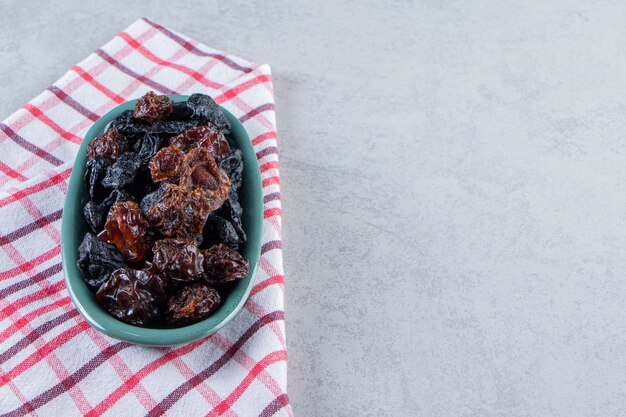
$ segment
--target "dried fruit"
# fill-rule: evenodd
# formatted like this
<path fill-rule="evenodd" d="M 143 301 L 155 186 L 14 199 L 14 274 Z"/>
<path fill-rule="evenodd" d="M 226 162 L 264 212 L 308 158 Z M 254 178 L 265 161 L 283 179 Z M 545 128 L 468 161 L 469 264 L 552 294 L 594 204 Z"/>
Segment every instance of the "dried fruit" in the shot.
<path fill-rule="evenodd" d="M 159 150 L 151 159 L 149 165 L 153 182 L 169 181 L 178 181 L 185 154 L 176 146 L 169 146 Z"/>
<path fill-rule="evenodd" d="M 113 271 L 124 266 L 123 260 L 120 254 L 115 247 L 100 240 L 97 236 L 92 233 L 88 232 L 84 237 L 82 242 L 78 249 L 79 254 L 77 264 L 78 268 L 89 287 L 96 290 L 103 282 L 107 280 Z"/>
<path fill-rule="evenodd" d="M 87 158 L 99 157 L 109 159 L 114 161 L 122 154 L 128 150 L 129 145 L 125 137 L 114 128 L 110 128 L 102 135 L 97 137 L 87 145 Z"/>
<path fill-rule="evenodd" d="M 167 184 L 161 194 L 152 205 L 148 213 L 148 219 L 151 225 L 164 235 L 170 237 L 195 238 L 201 233 L 209 212 L 209 207 L 207 202 L 202 193 L 198 191 L 189 191 L 183 188 L 173 184 Z"/>
<path fill-rule="evenodd" d="M 188 152 L 185 156 L 180 176 L 179 185 L 188 190 L 199 190 L 204 194 L 208 202 L 210 211 L 215 210 L 221 206 L 228 196 L 228 192 L 230 188 L 230 181 L 225 171 L 218 167 L 214 159 L 210 150 L 206 148 L 197 148 Z"/>
<path fill-rule="evenodd" d="M 89 226 L 95 233 L 99 233 L 103 229 L 108 212 L 113 204 L 118 201 L 123 201 L 132 200 L 132 198 L 126 191 L 115 189 L 111 193 L 102 203 L 98 204 L 93 201 L 89 201 L 83 208 L 83 212 L 86 221 Z"/>
<path fill-rule="evenodd" d="M 222 243 L 236 250 L 239 248 L 240 240 L 235 227 L 227 220 L 213 213 L 211 213 L 208 217 L 203 230 L 202 237 L 203 235 L 202 246 L 204 247 L 208 247 L 215 244 Z"/>
<path fill-rule="evenodd" d="M 165 312 L 165 316 L 167 321 L 173 324 L 190 324 L 201 320 L 211 315 L 219 307 L 221 300 L 219 293 L 214 289 L 202 283 L 197 283 L 185 287 L 178 295 L 172 297 L 167 300 L 167 308 Z"/>
<path fill-rule="evenodd" d="M 135 118 L 148 122 L 153 122 L 167 118 L 173 109 L 173 102 L 169 97 L 155 94 L 152 90 L 138 100 L 135 105 L 133 114 Z"/>
<path fill-rule="evenodd" d="M 108 169 L 111 165 L 111 163 L 108 159 L 100 158 L 87 159 L 86 166 L 86 170 L 84 178 L 87 190 L 90 200 L 97 202 L 101 201 L 108 193 L 102 185 L 102 181 L 106 176 Z"/>
<path fill-rule="evenodd" d="M 230 180 L 231 184 L 231 189 L 234 189 L 234 191 L 238 191 L 240 188 L 242 183 L 243 167 L 242 152 L 238 149 L 233 149 L 219 162 L 219 166 L 226 172 Z"/>
<path fill-rule="evenodd" d="M 107 188 L 114 189 L 129 186 L 135 179 L 142 166 L 142 162 L 137 153 L 131 152 L 126 152 L 120 156 L 116 162 L 107 169 L 106 175 L 102 181 L 102 185 Z"/>
<path fill-rule="evenodd" d="M 140 140 L 135 144 L 135 147 L 139 157 L 141 158 L 143 164 L 147 164 L 150 160 L 158 151 L 162 146 L 165 141 L 164 137 L 160 135 L 151 133 L 147 134 Z"/>
<path fill-rule="evenodd" d="M 149 250 L 150 232 L 150 227 L 147 221 L 144 217 L 138 204 L 132 201 L 116 202 L 110 209 L 104 229 L 98 236 L 102 240 L 115 246 L 119 251 L 125 260 L 136 263 L 141 261 L 145 258 Z"/>
<path fill-rule="evenodd" d="M 170 184 L 166 182 L 162 182 L 156 190 L 149 193 L 144 196 L 140 203 L 140 207 L 144 215 L 148 218 L 148 213 L 154 202 L 158 199 L 165 189 L 165 185 Z"/>
<path fill-rule="evenodd" d="M 245 259 L 236 251 L 223 244 L 217 244 L 208 249 L 200 251 L 204 258 L 203 267 L 204 271 L 203 276 L 206 281 L 212 285 L 222 285 L 229 282 L 244 278 L 248 274 L 249 262 Z"/>
<path fill-rule="evenodd" d="M 223 133 L 215 127 L 203 126 L 198 126 L 189 129 L 180 134 L 169 139 L 169 145 L 175 145 L 180 149 L 185 152 L 198 147 L 210 147 L 213 152 L 214 157 L 218 160 L 220 160 L 230 152 L 230 147 Z"/>
<path fill-rule="evenodd" d="M 246 242 L 247 238 L 246 234 L 243 228 L 242 221 L 243 210 L 238 200 L 238 194 L 231 189 L 229 192 L 227 199 L 216 214 L 230 222 L 237 233 L 238 239 L 238 244 L 240 245 Z"/>
<path fill-rule="evenodd" d="M 200 120 L 202 124 L 210 123 L 226 134 L 231 132 L 231 125 L 229 120 L 210 96 L 197 93 L 190 96 L 187 102 L 188 107 L 193 111 L 192 119 Z"/>
<path fill-rule="evenodd" d="M 138 270 L 126 268 L 121 268 L 114 271 L 96 293 L 96 301 L 112 315 L 122 321 L 131 324 L 144 326 L 149 324 L 161 314 L 166 302 L 166 280 L 160 274 L 149 271 Z"/>
<path fill-rule="evenodd" d="M 203 257 L 198 248 L 195 240 L 189 239 L 163 239 L 156 242 L 153 247 L 153 265 L 168 276 L 174 279 L 184 281 L 191 281 L 196 279 L 203 271 Z"/>

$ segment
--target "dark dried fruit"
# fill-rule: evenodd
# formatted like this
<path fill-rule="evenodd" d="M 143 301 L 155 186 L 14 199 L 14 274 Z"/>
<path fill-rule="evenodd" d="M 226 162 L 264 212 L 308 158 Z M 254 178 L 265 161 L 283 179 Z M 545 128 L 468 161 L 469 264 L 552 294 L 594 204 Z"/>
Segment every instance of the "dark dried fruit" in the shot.
<path fill-rule="evenodd" d="M 188 190 L 199 190 L 204 194 L 208 202 L 210 211 L 215 210 L 221 206 L 228 196 L 228 192 L 230 188 L 230 181 L 225 171 L 220 168 L 215 161 L 210 150 L 206 148 L 196 148 L 188 152 L 185 156 L 180 177 L 179 185 Z"/>
<path fill-rule="evenodd" d="M 147 164 L 150 160 L 158 151 L 162 146 L 165 141 L 164 137 L 160 135 L 150 133 L 145 135 L 141 140 L 136 143 L 136 150 L 143 163 L 143 164 Z"/>
<path fill-rule="evenodd" d="M 151 225 L 164 235 L 170 237 L 195 238 L 201 233 L 209 212 L 209 207 L 207 202 L 203 195 L 200 191 L 189 191 L 173 184 L 167 184 L 163 192 L 152 205 L 148 213 L 148 219 Z"/>
<path fill-rule="evenodd" d="M 153 182 L 169 181 L 178 181 L 185 154 L 176 146 L 169 146 L 159 150 L 151 159 L 149 165 Z"/>
<path fill-rule="evenodd" d="M 233 226 L 239 238 L 238 241 L 239 245 L 240 245 L 246 242 L 247 238 L 246 234 L 243 228 L 242 221 L 243 210 L 238 200 L 238 194 L 231 189 L 229 192 L 228 199 L 224 203 L 216 214 L 217 214 L 230 222 Z"/>
<path fill-rule="evenodd" d="M 123 201 L 132 200 L 132 198 L 126 191 L 115 189 L 111 193 L 102 203 L 98 204 L 93 201 L 89 201 L 83 208 L 83 212 L 86 221 L 89 226 L 95 233 L 99 233 L 103 229 L 109 210 L 114 203 L 118 201 Z"/>
<path fill-rule="evenodd" d="M 97 289 L 103 282 L 107 280 L 113 271 L 124 266 L 123 260 L 120 254 L 115 247 L 102 241 L 94 234 L 89 232 L 85 235 L 81 244 L 78 249 L 79 254 L 78 258 L 77 265 L 87 285 L 93 289 Z"/>
<path fill-rule="evenodd" d="M 115 246 L 119 251 L 125 260 L 136 263 L 142 261 L 149 252 L 150 228 L 149 224 L 144 217 L 138 204 L 132 201 L 116 202 L 110 209 L 104 229 L 98 236 L 102 240 Z"/>
<path fill-rule="evenodd" d="M 172 297 L 167 300 L 167 308 L 165 312 L 165 316 L 167 321 L 173 324 L 188 324 L 197 322 L 211 315 L 219 306 L 221 301 L 219 293 L 214 289 L 202 283 L 196 283 L 186 287 L 177 295 Z"/>
<path fill-rule="evenodd" d="M 162 135 L 166 135 L 170 136 L 179 134 L 192 127 L 197 126 L 199 122 L 194 120 L 187 121 L 162 121 L 153 123 L 147 130 L 147 133 L 152 133 Z"/>
<path fill-rule="evenodd" d="M 204 146 L 211 147 L 214 156 L 217 160 L 221 160 L 230 151 L 230 147 L 223 133 L 214 127 L 204 126 L 198 126 L 189 129 L 182 133 L 169 139 L 169 145 L 175 145 L 185 153 L 191 149 Z"/>
<path fill-rule="evenodd" d="M 176 102 L 173 104 L 173 108 L 172 112 L 169 117 L 170 120 L 174 120 L 183 121 L 189 120 L 193 114 L 193 110 L 188 106 L 186 101 L 181 102 Z"/>
<path fill-rule="evenodd" d="M 158 199 L 165 189 L 166 182 L 162 182 L 156 190 L 144 196 L 140 203 L 140 207 L 144 215 L 148 219 L 148 213 L 154 202 Z"/>
<path fill-rule="evenodd" d="M 116 162 L 107 169 L 106 175 L 102 181 L 102 186 L 112 189 L 125 187 L 131 184 L 135 179 L 142 166 L 142 162 L 137 153 L 131 152 L 126 152 L 120 156 Z"/>
<path fill-rule="evenodd" d="M 153 266 L 157 268 L 171 278 L 182 281 L 194 281 L 203 271 L 203 257 L 198 248 L 195 240 L 189 239 L 163 239 L 156 242 L 153 247 Z"/>
<path fill-rule="evenodd" d="M 233 149 L 219 162 L 219 166 L 226 172 L 230 180 L 231 184 L 231 189 L 234 189 L 234 191 L 238 191 L 240 188 L 242 183 L 243 167 L 242 152 L 238 149 Z"/>
<path fill-rule="evenodd" d="M 111 128 L 102 135 L 97 137 L 87 145 L 87 158 L 99 157 L 108 159 L 115 161 L 122 154 L 128 150 L 129 145 L 125 137 L 114 128 Z"/>
<path fill-rule="evenodd" d="M 240 239 L 234 226 L 227 220 L 217 215 L 212 213 L 208 217 L 203 230 L 202 237 L 203 235 L 202 246 L 204 247 L 208 247 L 216 244 L 223 243 L 236 250 L 239 249 Z"/>
<path fill-rule="evenodd" d="M 152 90 L 138 100 L 135 105 L 133 114 L 135 118 L 148 122 L 153 122 L 166 119 L 173 110 L 173 102 L 169 97 L 155 94 Z"/>
<path fill-rule="evenodd" d="M 203 277 L 210 285 L 222 285 L 232 281 L 244 278 L 248 274 L 249 266 L 249 262 L 245 259 L 236 251 L 223 244 L 218 244 L 200 252 L 204 257 L 203 267 L 204 271 Z"/>
<path fill-rule="evenodd" d="M 113 316 L 126 323 L 145 326 L 153 321 L 161 314 L 166 302 L 166 280 L 160 274 L 149 271 L 136 270 L 127 268 L 121 268 L 114 271 L 96 293 L 96 300 Z"/>
<path fill-rule="evenodd" d="M 190 96 L 187 102 L 188 107 L 193 111 L 192 118 L 199 120 L 204 124 L 209 123 L 215 126 L 224 133 L 230 133 L 231 129 L 231 123 L 211 97 L 203 94 L 196 93 Z"/>
<path fill-rule="evenodd" d="M 102 180 L 104 179 L 111 164 L 109 160 L 102 158 L 93 158 L 86 161 L 86 170 L 84 178 L 87 190 L 90 200 L 97 202 L 101 201 L 108 193 L 102 185 Z"/>

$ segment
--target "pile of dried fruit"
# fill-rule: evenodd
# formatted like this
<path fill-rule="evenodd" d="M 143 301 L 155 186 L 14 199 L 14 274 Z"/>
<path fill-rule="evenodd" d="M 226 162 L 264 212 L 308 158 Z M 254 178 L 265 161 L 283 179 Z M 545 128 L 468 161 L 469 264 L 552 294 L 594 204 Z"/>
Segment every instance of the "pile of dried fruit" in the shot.
<path fill-rule="evenodd" d="M 215 312 L 231 283 L 246 276 L 248 272 L 248 262 L 237 251 L 246 239 L 241 220 L 242 212 L 238 197 L 243 171 L 242 153 L 237 149 L 231 149 L 225 135 L 230 133 L 231 124 L 209 95 L 192 94 L 186 102 L 174 103 L 170 98 L 149 92 L 137 102 L 133 111 L 126 111 L 113 121 L 107 131 L 88 144 L 85 180 L 89 200 L 84 207 L 85 220 L 90 229 L 79 248 L 78 266 L 88 286 L 95 291 L 98 303 L 119 320 L 141 326 L 156 324 L 184 325 L 204 319 Z"/>

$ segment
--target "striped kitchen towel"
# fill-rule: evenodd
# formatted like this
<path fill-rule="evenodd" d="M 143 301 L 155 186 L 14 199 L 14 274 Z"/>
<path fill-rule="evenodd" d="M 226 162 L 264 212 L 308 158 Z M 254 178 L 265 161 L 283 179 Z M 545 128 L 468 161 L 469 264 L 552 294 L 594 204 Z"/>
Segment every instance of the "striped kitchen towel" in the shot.
<path fill-rule="evenodd" d="M 276 128 L 272 80 L 269 66 L 256 64 L 213 49 L 147 19 L 140 19 L 70 70 L 54 84 L 0 124 L 0 416 L 100 416 L 159 415 L 192 416 L 216 415 L 245 416 L 292 415 L 286 391 L 286 360 L 283 301 L 284 282 L 281 246 L 281 217 Z M 207 93 L 241 120 L 254 144 L 263 179 L 264 212 L 263 248 L 258 272 L 251 295 L 243 310 L 217 334 L 176 348 L 148 348 L 110 339 L 88 326 L 71 303 L 62 276 L 60 249 L 61 216 L 71 164 L 86 131 L 101 115 L 122 102 L 139 97 L 150 90 L 160 93 Z"/>

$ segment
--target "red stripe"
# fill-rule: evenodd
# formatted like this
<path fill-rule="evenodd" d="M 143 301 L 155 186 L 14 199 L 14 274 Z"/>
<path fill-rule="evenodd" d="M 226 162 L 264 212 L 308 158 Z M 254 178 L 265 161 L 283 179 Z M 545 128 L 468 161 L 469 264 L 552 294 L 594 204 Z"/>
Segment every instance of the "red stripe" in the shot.
<path fill-rule="evenodd" d="M 281 208 L 275 207 L 277 208 L 271 208 L 264 211 L 264 218 L 266 219 L 273 216 L 281 216 L 282 214 Z"/>
<path fill-rule="evenodd" d="M 269 278 L 254 286 L 252 290 L 251 289 L 250 297 L 254 296 L 256 294 L 266 288 L 272 285 L 277 284 L 283 284 L 285 283 L 283 275 L 276 275 Z"/>
<path fill-rule="evenodd" d="M 63 129 L 57 124 L 47 116 L 39 109 L 31 104 L 27 104 L 23 106 L 23 107 L 39 120 L 51 128 L 63 138 L 79 145 L 83 139 Z"/>
<path fill-rule="evenodd" d="M 145 22 L 161 31 L 165 35 L 179 44 L 188 51 L 199 56 L 215 58 L 231 68 L 247 73 L 252 71 L 254 69 L 249 67 L 240 65 L 235 62 L 226 56 L 218 53 L 210 53 L 200 50 L 188 41 L 185 40 L 168 29 L 146 18 L 142 18 Z"/>
<path fill-rule="evenodd" d="M 152 61 L 159 64 L 175 69 L 188 75 L 195 80 L 211 88 L 218 89 L 222 87 L 222 85 L 209 80 L 200 73 L 187 67 L 164 60 L 158 57 L 144 47 L 137 41 L 125 32 L 121 32 L 118 36 L 128 43 L 130 46 Z"/>
<path fill-rule="evenodd" d="M 13 302 L 5 307 L 0 311 L 0 315 L 7 317 L 26 305 L 32 302 L 60 292 L 65 286 L 64 281 L 60 281 L 50 286 L 45 287 L 33 293 L 31 293 Z"/>
<path fill-rule="evenodd" d="M 271 139 L 276 139 L 277 135 L 275 131 L 271 131 L 260 135 L 253 139 L 252 142 L 253 146 L 255 146 L 261 143 L 266 140 Z"/>
<path fill-rule="evenodd" d="M 126 101 L 124 98 L 116 94 L 100 83 L 92 76 L 87 72 L 78 66 L 76 65 L 70 68 L 70 69 L 74 71 L 82 78 L 88 82 L 101 92 L 114 101 L 119 104 L 120 104 Z"/>
<path fill-rule="evenodd" d="M 0 273 L 0 280 L 6 279 L 20 274 L 25 273 L 31 270 L 35 267 L 48 260 L 54 257 L 60 253 L 60 246 L 56 246 L 48 251 L 36 257 L 31 260 L 26 262 L 11 269 Z"/>
<path fill-rule="evenodd" d="M 13 194 L 2 199 L 0 199 L 0 207 L 3 207 L 11 203 L 19 200 L 27 196 L 38 192 L 50 187 L 57 185 L 62 182 L 69 177 L 71 172 L 71 168 L 69 168 L 48 178 L 40 183 L 34 185 L 23 189 L 18 191 Z"/>
<path fill-rule="evenodd" d="M 271 161 L 261 165 L 260 168 L 261 173 L 263 173 L 268 170 L 271 169 L 279 169 L 279 162 L 277 161 Z"/>
<path fill-rule="evenodd" d="M 236 86 L 224 92 L 215 98 L 215 101 L 221 104 L 222 103 L 231 99 L 235 97 L 241 93 L 261 83 L 266 82 L 271 82 L 272 80 L 271 75 L 267 74 L 261 74 Z"/>
<path fill-rule="evenodd" d="M 32 153 L 45 160 L 51 164 L 57 166 L 62 165 L 64 162 L 48 152 L 38 147 L 32 143 L 23 138 L 19 135 L 10 127 L 4 123 L 0 123 L 0 128 L 7 136 L 11 140 L 24 149 Z"/>
<path fill-rule="evenodd" d="M 265 187 L 275 184 L 280 184 L 280 178 L 277 176 L 273 176 L 268 178 L 267 178 L 262 181 L 262 186 Z"/>
<path fill-rule="evenodd" d="M 229 396 L 216 407 L 212 411 L 209 415 L 212 416 L 221 416 L 231 407 L 258 375 L 261 372 L 267 367 L 274 363 L 286 360 L 286 350 L 281 350 L 279 351 L 275 351 L 265 356 L 262 360 L 257 363 L 244 379 Z"/>
<path fill-rule="evenodd" d="M 35 352 L 30 355 L 16 366 L 2 376 L 3 384 L 11 381 L 34 365 L 39 361 L 44 358 L 60 346 L 64 344 L 88 328 L 89 328 L 89 324 L 84 321 L 80 321 L 77 325 L 62 333 L 43 345 Z"/>
<path fill-rule="evenodd" d="M 36 309 L 21 317 L 17 320 L 13 322 L 11 326 L 4 330 L 0 335 L 0 340 L 5 340 L 11 336 L 38 317 L 70 303 L 70 297 L 65 297 L 51 304 L 48 304 Z"/>
<path fill-rule="evenodd" d="M 0 162 L 0 170 L 12 178 L 23 182 L 27 180 L 28 179 L 18 172 L 14 170 L 5 164 L 1 161 Z"/>

